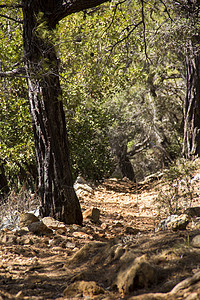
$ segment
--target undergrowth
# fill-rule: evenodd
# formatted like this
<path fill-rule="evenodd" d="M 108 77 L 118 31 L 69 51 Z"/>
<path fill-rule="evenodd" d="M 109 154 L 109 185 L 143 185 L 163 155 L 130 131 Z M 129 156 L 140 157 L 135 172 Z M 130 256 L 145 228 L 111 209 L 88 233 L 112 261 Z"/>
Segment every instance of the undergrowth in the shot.
<path fill-rule="evenodd" d="M 25 212 L 36 210 L 36 209 L 40 204 L 38 196 L 36 194 L 32 194 L 28 191 L 22 187 L 20 191 L 19 192 L 13 191 L 11 191 L 9 195 L 3 199 L 1 200 L 0 207 L 0 226 L 5 220 L 9 220 L 11 223 L 15 223 L 20 213 Z"/>
<path fill-rule="evenodd" d="M 163 181 L 165 184 L 163 188 L 159 189 L 159 193 L 155 199 L 155 203 L 157 204 L 159 211 L 164 209 L 166 213 L 170 214 L 177 214 L 181 213 L 183 209 L 191 206 L 192 199 L 197 196 L 197 195 L 194 189 L 195 184 L 193 179 L 194 173 L 197 168 L 197 161 L 189 161 L 185 159 L 179 159 L 172 165 L 171 165 L 169 169 L 164 171 Z"/>

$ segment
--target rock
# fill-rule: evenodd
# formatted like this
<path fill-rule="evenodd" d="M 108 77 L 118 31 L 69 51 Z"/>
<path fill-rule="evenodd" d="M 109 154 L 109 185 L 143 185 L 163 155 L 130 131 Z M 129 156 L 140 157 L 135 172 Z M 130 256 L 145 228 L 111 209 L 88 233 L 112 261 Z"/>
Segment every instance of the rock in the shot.
<path fill-rule="evenodd" d="M 83 177 L 79 175 L 76 179 L 75 183 L 74 184 L 74 185 L 79 184 L 87 184 L 87 182 Z"/>
<path fill-rule="evenodd" d="M 142 256 L 137 258 L 131 262 L 128 263 L 124 265 L 122 263 L 122 266 L 117 276 L 116 283 L 117 287 L 119 291 L 122 295 L 125 295 L 133 291 L 138 288 L 147 288 L 149 285 L 154 283 L 156 278 L 156 273 L 155 268 L 150 265 L 146 260 L 145 256 L 144 255 Z"/>
<path fill-rule="evenodd" d="M 190 182 L 193 183 L 195 181 L 199 181 L 200 179 L 200 173 L 197 174 L 192 178 Z"/>
<path fill-rule="evenodd" d="M 181 230 L 185 230 L 188 224 L 190 219 L 188 215 L 187 214 L 183 214 L 179 216 L 177 215 L 172 215 L 170 216 L 166 219 L 161 221 L 157 228 L 155 230 L 156 232 L 161 230 L 165 230 L 169 229 L 174 231 Z"/>
<path fill-rule="evenodd" d="M 29 231 L 30 231 L 36 234 L 41 235 L 45 234 L 50 235 L 48 234 L 53 234 L 53 231 L 45 225 L 42 221 L 37 221 L 39 222 L 34 222 L 28 225 L 28 227 Z"/>
<path fill-rule="evenodd" d="M 112 228 L 122 228 L 123 226 L 122 222 L 115 220 L 113 222 Z"/>
<path fill-rule="evenodd" d="M 80 232 L 74 232 L 73 235 L 74 237 L 84 239 L 88 239 L 92 240 L 93 238 L 93 236 L 86 233 Z"/>
<path fill-rule="evenodd" d="M 77 281 L 68 286 L 64 291 L 64 296 L 70 297 L 71 300 L 71 297 L 75 297 L 76 295 L 80 297 L 91 297 L 95 295 L 103 294 L 104 293 L 104 289 L 98 285 L 95 281 Z"/>
<path fill-rule="evenodd" d="M 200 248 L 200 235 L 198 235 L 193 238 L 191 243 L 193 247 L 195 247 Z"/>
<path fill-rule="evenodd" d="M 95 223 L 97 223 L 99 221 L 100 215 L 100 210 L 98 208 L 92 207 L 83 212 L 83 221 L 87 220 L 85 219 L 89 219 L 91 220 Z"/>
<path fill-rule="evenodd" d="M 55 235 L 52 240 L 49 241 L 49 245 L 52 246 L 60 246 L 64 241 L 65 243 L 65 239 L 58 235 Z"/>
<path fill-rule="evenodd" d="M 178 218 L 173 221 L 172 221 L 167 224 L 167 228 L 172 230 L 174 231 L 181 230 L 185 230 L 189 222 L 189 216 L 185 214 L 183 214 L 178 217 Z"/>
<path fill-rule="evenodd" d="M 130 227 L 131 226 L 127 226 L 126 229 L 126 234 L 131 234 L 136 235 L 139 231 L 139 229 Z"/>
<path fill-rule="evenodd" d="M 84 178 L 80 176 L 78 176 L 74 184 L 74 186 L 73 186 L 76 193 L 78 197 L 79 197 L 89 194 L 94 194 L 94 192 L 93 188 L 89 186 Z"/>
<path fill-rule="evenodd" d="M 200 228 L 200 217 L 194 217 L 192 220 L 191 224 L 191 228 L 194 229 L 195 229 L 199 230 Z"/>
<path fill-rule="evenodd" d="M 200 207 L 191 207 L 187 208 L 184 212 L 184 214 L 186 214 L 191 217 L 200 217 Z"/>
<path fill-rule="evenodd" d="M 66 248 L 69 248 L 74 249 L 76 245 L 74 245 L 76 244 L 68 241 L 67 241 L 65 245 Z"/>
<path fill-rule="evenodd" d="M 28 225 L 30 225 L 32 223 L 41 221 L 39 219 L 39 218 L 34 215 L 35 214 L 29 213 L 24 213 L 26 212 L 22 213 L 21 213 L 19 217 L 19 227 L 21 228 L 28 227 Z"/>
<path fill-rule="evenodd" d="M 1 242 L 6 244 L 9 245 L 13 245 L 17 244 L 17 239 L 16 235 L 11 232 L 4 232 L 2 237 L 1 238 L 0 242 L 1 240 Z"/>
<path fill-rule="evenodd" d="M 65 231 L 67 231 L 66 226 L 64 223 L 54 219 L 55 218 L 49 217 L 44 217 L 42 220 L 43 223 L 49 228 L 53 230 L 57 230 L 61 229 Z"/>

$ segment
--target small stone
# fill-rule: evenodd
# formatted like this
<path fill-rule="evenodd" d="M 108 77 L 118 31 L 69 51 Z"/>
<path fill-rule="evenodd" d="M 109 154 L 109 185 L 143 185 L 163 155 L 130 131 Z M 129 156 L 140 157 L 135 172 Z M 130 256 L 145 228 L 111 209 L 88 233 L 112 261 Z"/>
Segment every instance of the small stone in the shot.
<path fill-rule="evenodd" d="M 32 223 L 41 221 L 39 219 L 39 218 L 34 215 L 35 214 L 29 213 L 21 213 L 19 217 L 19 226 L 20 228 L 27 227 L 29 226 L 27 225 L 30 225 Z"/>
<path fill-rule="evenodd" d="M 108 228 L 108 224 L 104 223 L 102 223 L 101 226 L 102 229 L 104 230 Z"/>
<path fill-rule="evenodd" d="M 33 240 L 30 238 L 26 238 L 25 240 L 24 238 L 23 244 L 26 245 L 30 245 L 28 244 L 33 245 L 34 244 Z"/>
<path fill-rule="evenodd" d="M 5 232 L 5 233 L 1 239 L 1 242 L 7 244 L 12 245 L 17 244 L 17 238 L 14 234 L 10 234 Z"/>
<path fill-rule="evenodd" d="M 49 217 L 44 217 L 42 220 L 42 221 L 45 225 L 51 229 L 56 230 L 61 229 L 65 231 L 66 233 L 66 225 L 64 223 L 54 219 L 55 218 Z"/>
<path fill-rule="evenodd" d="M 76 243 L 68 242 L 70 241 L 66 242 L 65 247 L 68 248 L 74 249 L 76 245 L 74 244 Z"/>
<path fill-rule="evenodd" d="M 66 234 L 66 230 L 61 229 L 57 229 L 59 230 L 56 230 L 56 234 L 59 235 L 65 235 Z"/>
<path fill-rule="evenodd" d="M 28 225 L 29 232 L 30 231 L 34 233 L 40 235 L 47 234 L 51 234 L 54 232 L 49 228 L 41 221 L 37 222 L 34 222 Z"/>
<path fill-rule="evenodd" d="M 183 214 L 178 217 L 178 218 L 173 221 L 168 223 L 167 226 L 168 229 L 172 229 L 174 231 L 181 230 L 185 230 L 189 222 L 189 218 L 188 215 L 184 214 Z"/>
<path fill-rule="evenodd" d="M 118 221 L 113 221 L 114 225 L 113 223 L 112 228 L 118 228 L 121 227 L 119 228 L 123 227 L 123 226 L 122 222 Z"/>
<path fill-rule="evenodd" d="M 90 219 L 95 223 L 97 223 L 99 221 L 100 215 L 100 210 L 98 208 L 92 207 L 83 212 L 83 220 L 85 221 L 86 219 Z"/>
<path fill-rule="evenodd" d="M 88 239 L 92 240 L 94 238 L 92 236 L 82 232 L 74 232 L 73 235 L 74 237 L 84 239 Z"/>
<path fill-rule="evenodd" d="M 128 226 L 126 228 L 126 234 L 131 234 L 136 235 L 139 231 L 139 229 Z"/>
<path fill-rule="evenodd" d="M 193 238 L 191 243 L 193 247 L 195 247 L 200 248 L 200 235 L 198 235 Z"/>
<path fill-rule="evenodd" d="M 191 217 L 200 217 L 200 207 L 190 207 L 186 209 L 184 213 L 185 214 L 186 214 Z"/>

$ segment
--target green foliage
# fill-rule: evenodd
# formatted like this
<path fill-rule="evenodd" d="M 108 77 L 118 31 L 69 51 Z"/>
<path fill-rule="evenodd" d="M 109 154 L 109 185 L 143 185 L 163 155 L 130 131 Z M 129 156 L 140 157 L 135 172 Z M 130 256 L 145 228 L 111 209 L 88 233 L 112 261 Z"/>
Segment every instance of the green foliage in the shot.
<path fill-rule="evenodd" d="M 74 114 L 75 115 L 68 115 L 67 120 L 67 124 L 70 148 L 71 150 L 71 157 L 74 176 L 80 174 L 86 178 L 94 181 L 98 181 L 104 178 L 109 176 L 112 170 L 113 166 L 111 157 L 110 152 L 109 143 L 107 135 L 107 124 L 109 120 L 108 116 L 104 114 L 101 108 L 95 106 L 95 104 L 91 104 L 91 106 L 86 108 L 87 107 L 80 106 Z"/>
<path fill-rule="evenodd" d="M 2 101 L 0 103 L 0 129 L 0 157 L 3 162 L 7 177 L 9 178 L 9 186 L 16 186 L 21 185 L 25 181 L 33 187 L 36 174 L 35 160 L 34 149 L 34 143 L 32 133 L 30 117 L 28 103 L 24 98 L 20 98 L 20 92 L 15 90 L 14 90 L 6 95 L 4 90 L 4 97 L 2 97 Z"/>
<path fill-rule="evenodd" d="M 28 101 L 28 95 L 26 85 L 26 80 L 22 76 L 17 78 L 2 78 L 0 85 L 0 161 L 3 163 L 8 182 L 10 188 L 20 188 L 23 183 L 26 182 L 28 186 L 34 188 L 34 184 L 36 177 L 36 166 L 34 150 L 34 143 L 32 133 L 31 124 Z M 0 49 L 0 58 L 2 66 L 2 71 L 12 70 L 16 63 L 18 63 L 23 55 L 22 42 L 22 25 L 14 22 L 14 21 L 2 18 L 0 28 L 0 36 L 1 40 Z M 5 10 L 5 14 L 15 19 L 21 18 L 21 14 L 18 10 L 12 13 L 8 10 Z"/>
<path fill-rule="evenodd" d="M 115 2 L 103 4 L 99 7 L 71 15 L 59 22 L 59 26 L 50 34 L 42 14 L 38 14 L 38 24 L 37 33 L 48 45 L 56 44 L 60 65 L 61 85 L 63 93 L 62 97 L 65 107 L 73 170 L 75 176 L 80 172 L 85 177 L 96 180 L 109 176 L 113 169 L 113 163 L 116 149 L 119 145 L 131 150 L 146 137 L 150 137 L 149 149 L 136 155 L 132 160 L 140 179 L 151 172 L 157 171 L 163 164 L 163 153 L 158 149 L 163 148 L 172 160 L 180 156 L 181 152 L 183 130 L 182 125 L 185 88 L 182 76 L 184 72 L 182 45 L 188 41 L 187 32 L 195 32 L 188 19 L 178 14 L 172 1 L 167 1 L 168 12 L 161 1 L 153 1 L 143 2 L 144 8 L 142 17 L 141 1 L 124 2 L 116 7 Z M 21 183 L 29 177 L 32 183 L 35 176 L 35 160 L 33 140 L 27 97 L 26 81 L 22 78 L 3 80 L 0 84 L 0 91 L 3 100 L 0 104 L 1 114 L 0 124 L 1 128 L 0 137 L 1 146 L 0 151 L 0 158 L 5 162 L 6 173 L 9 177 L 9 182 L 16 185 L 19 177 Z M 0 30 L 0 57 L 4 71 L 10 70 L 23 57 L 22 40 L 22 25 L 7 19 L 2 19 Z M 5 9 L 4 13 L 15 19 L 22 19 L 21 10 L 11 10 Z M 54 69 L 50 61 L 41 61 L 44 73 Z"/>
<path fill-rule="evenodd" d="M 60 37 L 59 52 L 61 61 L 62 83 L 64 102 L 68 110 L 75 113 L 79 107 L 88 107 L 94 102 L 105 110 L 106 114 L 111 116 L 112 122 L 108 124 L 107 132 L 113 156 L 118 145 L 128 146 L 128 151 L 149 134 L 154 145 L 159 146 L 161 142 L 166 141 L 164 146 L 171 157 L 175 158 L 181 154 L 181 139 L 182 103 L 184 95 L 182 91 L 182 80 L 179 74 L 177 60 L 170 51 L 163 44 L 160 40 L 161 28 L 169 20 L 162 4 L 149 3 L 145 5 L 145 34 L 143 24 L 138 25 L 142 18 L 140 0 L 129 5 L 123 4 L 116 9 L 108 4 L 103 5 L 100 8 L 77 14 L 61 21 L 58 30 Z M 145 54 L 145 41 L 146 43 L 146 52 L 148 58 Z M 153 147 L 153 151 L 158 148 Z"/>

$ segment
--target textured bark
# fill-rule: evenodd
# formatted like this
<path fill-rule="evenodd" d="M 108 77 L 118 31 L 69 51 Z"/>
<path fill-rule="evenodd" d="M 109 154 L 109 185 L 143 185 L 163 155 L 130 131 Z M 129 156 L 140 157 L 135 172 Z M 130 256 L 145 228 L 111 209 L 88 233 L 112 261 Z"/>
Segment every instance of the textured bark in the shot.
<path fill-rule="evenodd" d="M 129 158 L 125 154 L 125 156 L 120 157 L 119 164 L 120 170 L 122 174 L 123 177 L 125 177 L 134 182 L 136 182 L 135 174 L 133 168 L 133 167 Z"/>
<path fill-rule="evenodd" d="M 9 189 L 7 179 L 5 173 L 4 167 L 3 165 L 3 161 L 2 163 L 0 159 L 0 200 L 2 196 L 2 199 L 5 195 L 9 193 Z"/>
<path fill-rule="evenodd" d="M 127 149 L 127 145 L 118 143 L 118 144 L 115 148 L 115 152 L 119 162 L 119 166 L 122 176 L 127 178 L 134 182 L 136 182 L 135 173 L 131 162 L 128 156 Z"/>
<path fill-rule="evenodd" d="M 187 88 L 185 101 L 184 106 L 184 134 L 183 149 L 183 153 L 186 158 L 191 158 L 195 156 L 200 156 L 200 50 L 195 48 L 191 45 L 189 50 L 189 54 L 186 59 L 186 70 Z"/>
<path fill-rule="evenodd" d="M 78 199 L 73 188 L 72 175 L 70 166 L 68 144 L 65 118 L 62 101 L 62 96 L 59 79 L 58 62 L 55 49 L 51 39 L 55 25 L 64 17 L 72 13 L 100 4 L 106 1 L 84 1 L 34 0 L 30 1 L 22 0 L 23 14 L 23 39 L 25 63 L 29 93 L 30 109 L 34 134 L 38 171 L 39 182 L 38 191 L 41 198 L 41 216 L 51 216 L 68 224 L 73 223 L 82 224 L 82 214 Z"/>

